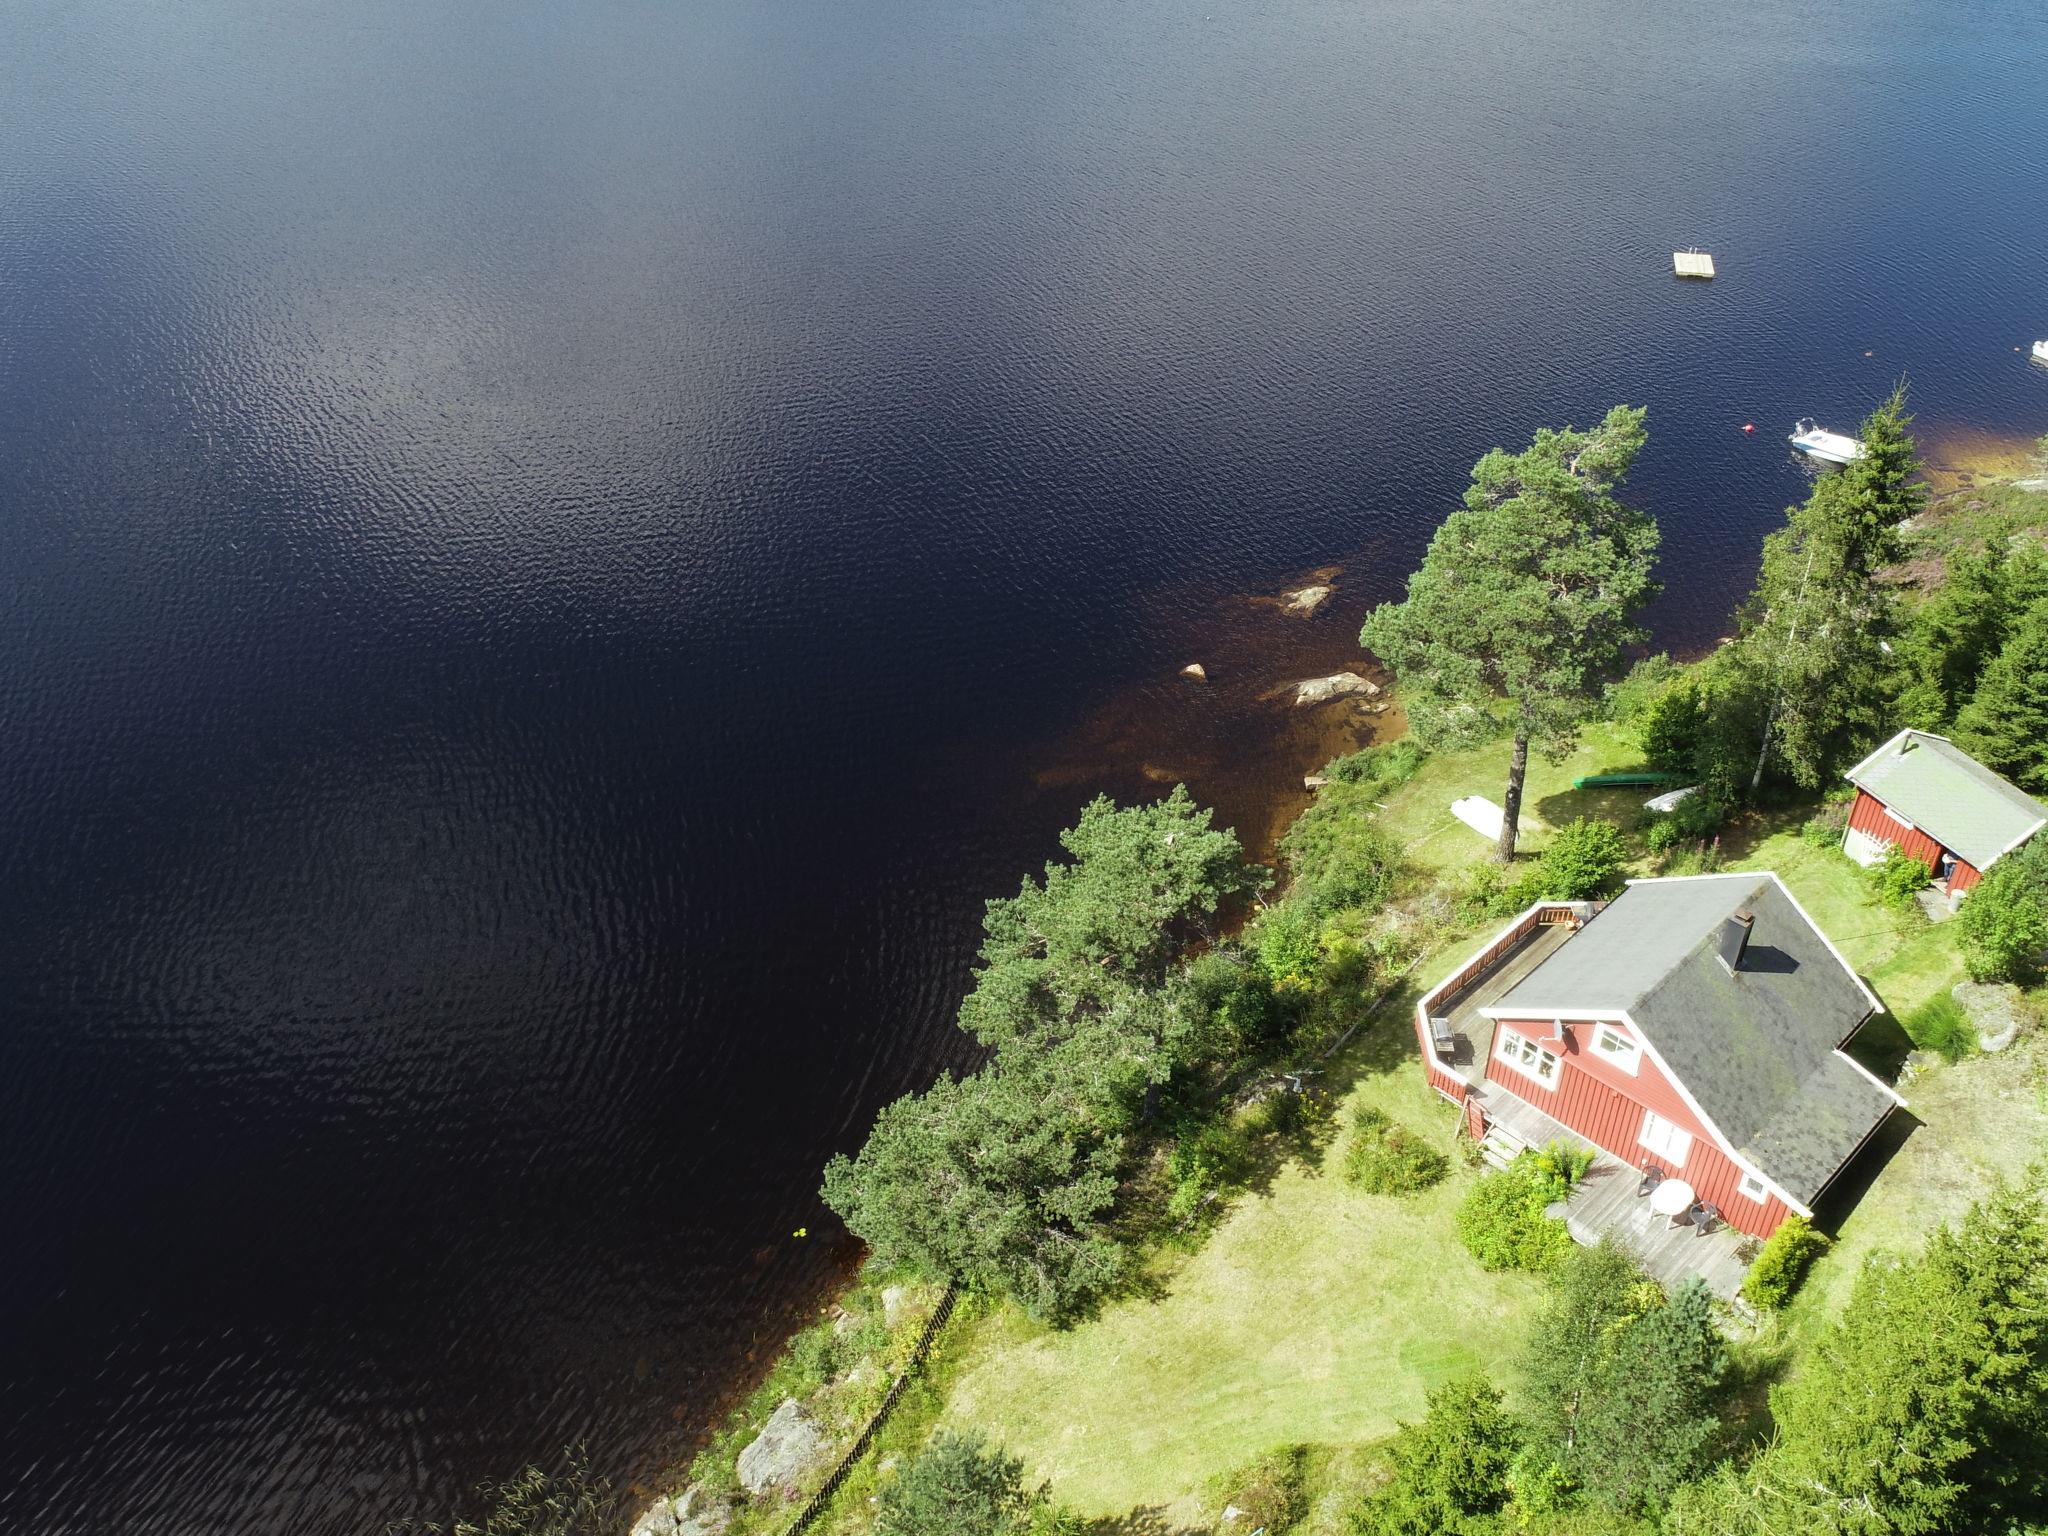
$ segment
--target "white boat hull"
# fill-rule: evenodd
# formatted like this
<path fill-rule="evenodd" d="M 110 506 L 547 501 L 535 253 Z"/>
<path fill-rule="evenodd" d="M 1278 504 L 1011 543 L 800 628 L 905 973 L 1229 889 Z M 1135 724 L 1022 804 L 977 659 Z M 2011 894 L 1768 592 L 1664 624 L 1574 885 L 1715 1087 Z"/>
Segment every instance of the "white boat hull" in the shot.
<path fill-rule="evenodd" d="M 2048 363 L 2048 340 L 2039 340 L 2034 343 L 2032 349 L 2032 359 L 2039 362 Z"/>
<path fill-rule="evenodd" d="M 1788 440 L 1795 449 L 1816 460 L 1838 465 L 1845 465 L 1862 456 L 1865 450 L 1859 440 L 1802 422 Z"/>

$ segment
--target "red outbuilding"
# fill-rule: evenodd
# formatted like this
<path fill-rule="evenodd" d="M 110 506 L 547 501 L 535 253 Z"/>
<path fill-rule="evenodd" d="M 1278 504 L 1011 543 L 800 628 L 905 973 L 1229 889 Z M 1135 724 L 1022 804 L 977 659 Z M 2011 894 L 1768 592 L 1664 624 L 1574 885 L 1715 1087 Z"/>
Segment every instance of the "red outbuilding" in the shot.
<path fill-rule="evenodd" d="M 2048 823 L 2048 809 L 1942 736 L 1906 728 L 1847 772 L 1847 778 L 1857 789 L 1845 834 L 1844 851 L 1864 866 L 1877 863 L 1893 845 L 1929 866 L 1932 883 L 1952 908 L 2000 858 L 2022 846 Z"/>

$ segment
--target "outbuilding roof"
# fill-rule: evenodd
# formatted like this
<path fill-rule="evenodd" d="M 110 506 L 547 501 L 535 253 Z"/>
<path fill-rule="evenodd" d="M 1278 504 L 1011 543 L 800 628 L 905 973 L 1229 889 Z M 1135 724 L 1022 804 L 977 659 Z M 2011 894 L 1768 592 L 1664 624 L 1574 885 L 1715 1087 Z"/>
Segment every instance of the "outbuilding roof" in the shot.
<path fill-rule="evenodd" d="M 1981 872 L 2048 823 L 2048 809 L 1942 736 L 1908 728 L 1900 732 L 1847 772 L 1845 777 Z"/>
<path fill-rule="evenodd" d="M 1506 1018 L 1608 1013 L 1626 1016 L 1705 1117 L 1735 1151 L 1801 1204 L 1809 1204 L 1896 1104 L 1897 1096 L 1837 1049 L 1880 1005 L 1772 873 L 1745 873 L 1636 882 L 1487 1011 Z M 1740 913 L 1753 919 L 1733 970 L 1721 960 L 1725 926 Z"/>

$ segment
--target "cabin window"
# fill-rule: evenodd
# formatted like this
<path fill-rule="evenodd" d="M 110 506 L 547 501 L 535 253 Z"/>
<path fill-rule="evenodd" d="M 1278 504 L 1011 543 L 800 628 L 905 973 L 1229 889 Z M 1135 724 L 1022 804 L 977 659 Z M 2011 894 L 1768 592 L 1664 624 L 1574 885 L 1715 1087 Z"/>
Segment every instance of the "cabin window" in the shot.
<path fill-rule="evenodd" d="M 1633 1075 L 1639 1071 L 1640 1047 L 1633 1040 L 1615 1028 L 1603 1025 L 1596 1028 L 1594 1039 L 1596 1051 L 1616 1067 Z"/>
<path fill-rule="evenodd" d="M 1559 1058 L 1528 1037 L 1504 1027 L 1500 1030 L 1496 1053 L 1499 1059 L 1548 1088 L 1555 1088 L 1558 1078 Z"/>
<path fill-rule="evenodd" d="M 1746 1198 L 1759 1203 L 1766 1201 L 1768 1197 L 1768 1192 L 1763 1180 L 1756 1175 L 1750 1174 L 1743 1177 L 1738 1186 L 1740 1193 Z"/>
<path fill-rule="evenodd" d="M 1688 1131 L 1652 1112 L 1646 1112 L 1638 1140 L 1640 1144 L 1651 1151 L 1667 1169 L 1682 1168 L 1694 1139 Z"/>

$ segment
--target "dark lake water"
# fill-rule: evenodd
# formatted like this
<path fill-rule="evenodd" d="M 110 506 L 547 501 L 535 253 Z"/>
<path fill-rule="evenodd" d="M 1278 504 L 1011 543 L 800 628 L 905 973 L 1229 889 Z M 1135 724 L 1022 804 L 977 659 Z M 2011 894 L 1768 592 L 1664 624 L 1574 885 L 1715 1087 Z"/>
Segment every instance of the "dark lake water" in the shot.
<path fill-rule="evenodd" d="M 1363 609 L 1393 591 L 1485 447 L 1626 399 L 1650 405 L 1653 439 L 1633 487 L 1666 529 L 1665 644 L 1708 643 L 1752 575 L 1757 538 L 1804 486 L 1782 438 L 1798 414 L 1846 428 L 1903 371 L 1938 450 L 1961 462 L 2048 430 L 2048 376 L 2012 351 L 2048 331 L 2040 220 L 2048 199 L 2048 15 L 2037 0 L 1653 4 L 1571 0 L 1168 0 L 468 3 L 13 0 L 0 61 L 0 1528 L 28 1533 L 354 1533 L 451 1509 L 473 1482 L 583 1436 L 608 1472 L 641 1477 L 684 1448 L 718 1396 L 849 1258 L 815 1199 L 817 1168 L 885 1102 L 961 1056 L 951 1025 L 986 896 L 1009 891 L 1093 791 L 1137 795 L 1180 773 L 1257 843 L 1328 739 L 1254 695 L 1348 659 Z M 1242 600 L 1325 562 L 1345 565 L 1332 609 L 1308 625 Z M 1697 241 L 1720 261 L 1713 285 L 1676 283 L 1669 252 Z"/>

